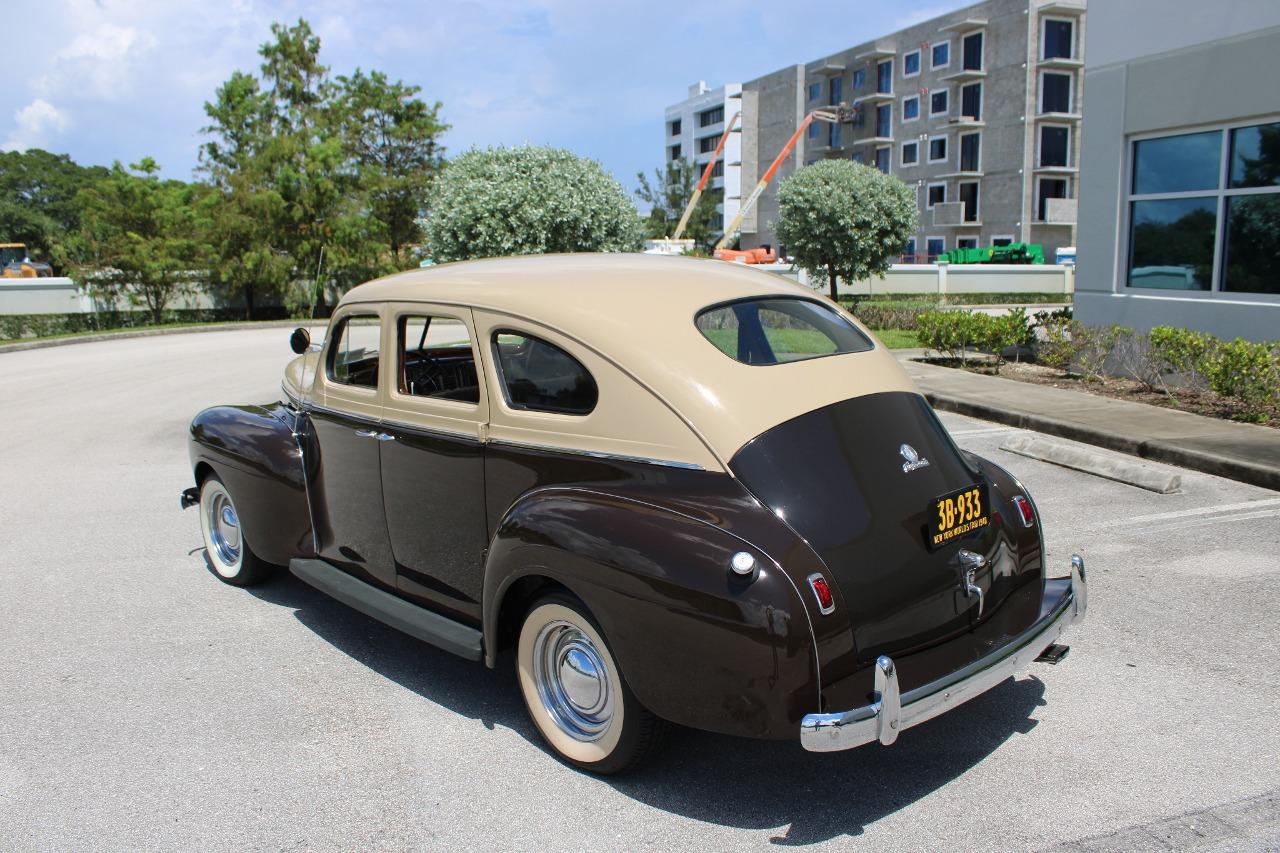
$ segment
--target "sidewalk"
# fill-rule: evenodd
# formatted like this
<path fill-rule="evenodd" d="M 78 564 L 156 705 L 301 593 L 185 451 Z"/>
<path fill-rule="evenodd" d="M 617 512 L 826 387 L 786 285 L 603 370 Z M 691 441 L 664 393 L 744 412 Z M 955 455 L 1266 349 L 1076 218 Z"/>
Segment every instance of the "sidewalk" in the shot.
<path fill-rule="evenodd" d="M 930 365 L 910 360 L 922 356 L 923 350 L 900 350 L 895 353 L 910 376 L 936 408 L 1084 442 L 1133 455 L 1280 491 L 1280 431 L 1266 427 L 1210 418 L 1181 411 Z"/>

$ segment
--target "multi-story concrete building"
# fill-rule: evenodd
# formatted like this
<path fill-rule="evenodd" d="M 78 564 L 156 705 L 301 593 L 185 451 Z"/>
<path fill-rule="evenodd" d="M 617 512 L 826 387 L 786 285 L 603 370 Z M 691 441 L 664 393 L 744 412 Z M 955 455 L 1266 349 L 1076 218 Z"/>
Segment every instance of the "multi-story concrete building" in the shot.
<path fill-rule="evenodd" d="M 730 83 L 711 90 L 704 81 L 689 86 L 688 98 L 665 109 L 664 162 L 686 159 L 695 163 L 699 176 L 711 158 L 728 122 L 742 109 L 742 84 Z M 737 214 L 741 200 L 742 142 L 741 122 L 736 131 L 730 134 L 707 189 L 721 192 L 721 201 L 717 204 L 718 220 L 716 227 L 720 228 Z"/>
<path fill-rule="evenodd" d="M 1075 245 L 1077 170 L 1082 103 L 1081 80 L 1086 11 L 1085 0 L 986 0 L 806 64 L 789 66 L 742 85 L 744 120 L 741 185 L 753 186 L 810 110 L 845 103 L 857 108 L 853 120 L 836 124 L 814 123 L 742 225 L 743 247 L 777 244 L 771 224 L 777 217 L 776 188 L 795 169 L 823 158 L 848 158 L 878 167 L 917 188 L 921 224 L 906 250 L 921 260 L 955 247 L 1024 242 L 1041 243 L 1050 259 L 1057 248 Z"/>
<path fill-rule="evenodd" d="M 1234 0 L 1229 4 L 1205 4 L 1196 0 L 1127 0 L 1123 3 L 1098 4 L 1085 72 L 1090 94 L 1082 154 L 1081 220 L 1075 316 L 1089 325 L 1121 324 L 1145 331 L 1156 325 L 1184 326 L 1228 338 L 1240 336 L 1262 341 L 1280 339 L 1280 109 L 1276 58 L 1280 51 L 1280 4 L 1272 0 Z"/>

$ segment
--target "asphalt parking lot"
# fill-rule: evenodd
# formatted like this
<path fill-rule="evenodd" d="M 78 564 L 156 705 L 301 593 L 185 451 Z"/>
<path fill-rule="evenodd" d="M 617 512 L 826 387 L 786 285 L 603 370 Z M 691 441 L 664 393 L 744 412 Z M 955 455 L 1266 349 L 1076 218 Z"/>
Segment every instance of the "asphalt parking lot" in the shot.
<path fill-rule="evenodd" d="M 778 845 L 887 849 L 1280 849 L 1280 630 L 1280 494 L 1187 471 L 1178 494 L 1158 495 L 998 450 L 1014 430 L 959 416 L 943 416 L 960 443 L 1009 467 L 1034 493 L 1045 523 L 1051 569 L 1063 574 L 1072 550 L 1084 554 L 1091 572 L 1089 619 L 1069 635 L 1072 654 L 1058 667 L 1044 666 L 902 736 L 897 745 L 815 756 L 793 743 L 761 743 L 677 730 L 656 759 L 627 777 L 600 780 L 568 769 L 545 752 L 523 710 L 509 666 L 494 672 L 418 643 L 322 596 L 288 575 L 248 592 L 219 583 L 205 566 L 196 512 L 178 510 L 178 493 L 190 483 L 185 426 L 206 404 L 274 401 L 288 351 L 285 328 L 119 340 L 0 355 L 0 849 L 504 849 L 769 849 Z"/>

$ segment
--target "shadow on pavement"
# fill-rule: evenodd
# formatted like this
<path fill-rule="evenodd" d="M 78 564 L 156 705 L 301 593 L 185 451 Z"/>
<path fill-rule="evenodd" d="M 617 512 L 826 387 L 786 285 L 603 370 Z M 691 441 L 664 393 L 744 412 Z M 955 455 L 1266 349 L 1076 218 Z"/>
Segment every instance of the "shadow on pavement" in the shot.
<path fill-rule="evenodd" d="M 864 827 L 925 797 L 972 768 L 1016 734 L 1027 733 L 1037 724 L 1029 715 L 1044 703 L 1044 683 L 1033 677 L 1009 681 L 945 715 L 906 732 L 892 748 L 872 745 L 840 753 L 805 753 L 796 742 L 754 741 L 673 727 L 665 745 L 643 766 L 627 774 L 602 780 L 617 791 L 647 805 L 693 819 L 736 828 L 760 830 L 785 827 L 770 840 L 775 844 L 800 846 L 862 833 Z M 493 671 L 410 638 L 312 589 L 286 572 L 274 581 L 245 590 L 262 600 L 293 609 L 300 622 L 356 661 L 426 699 L 491 728 L 499 725 L 514 731 L 539 748 L 546 749 L 526 715 L 508 663 Z"/>

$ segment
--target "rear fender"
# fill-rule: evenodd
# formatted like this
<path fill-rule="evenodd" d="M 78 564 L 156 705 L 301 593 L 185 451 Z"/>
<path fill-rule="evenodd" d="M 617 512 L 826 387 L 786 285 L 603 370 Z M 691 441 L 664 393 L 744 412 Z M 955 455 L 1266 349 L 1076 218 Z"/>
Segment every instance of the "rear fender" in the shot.
<path fill-rule="evenodd" d="M 211 470 L 224 482 L 237 508 L 245 540 L 258 556 L 269 563 L 285 566 L 292 557 L 313 555 L 312 529 L 308 505 L 302 456 L 290 422 L 293 413 L 281 405 L 271 407 L 251 406 L 219 406 L 201 411 L 193 420 L 190 430 L 190 459 L 198 481 L 204 472 Z"/>
<path fill-rule="evenodd" d="M 514 586 L 538 577 L 563 586 L 583 601 L 602 629 L 620 669 L 638 700 L 658 716 L 679 724 L 723 733 L 760 737 L 794 737 L 799 720 L 819 703 L 818 670 L 808 615 L 790 580 L 763 551 L 715 526 L 638 500 L 580 488 L 553 488 L 530 493 L 510 509 L 501 522 L 489 549 L 484 580 L 484 630 L 487 661 L 492 665 L 499 649 L 510 645 L 524 611 L 502 604 Z M 730 557 L 740 550 L 757 557 L 754 575 L 742 578 L 729 570 Z"/>

